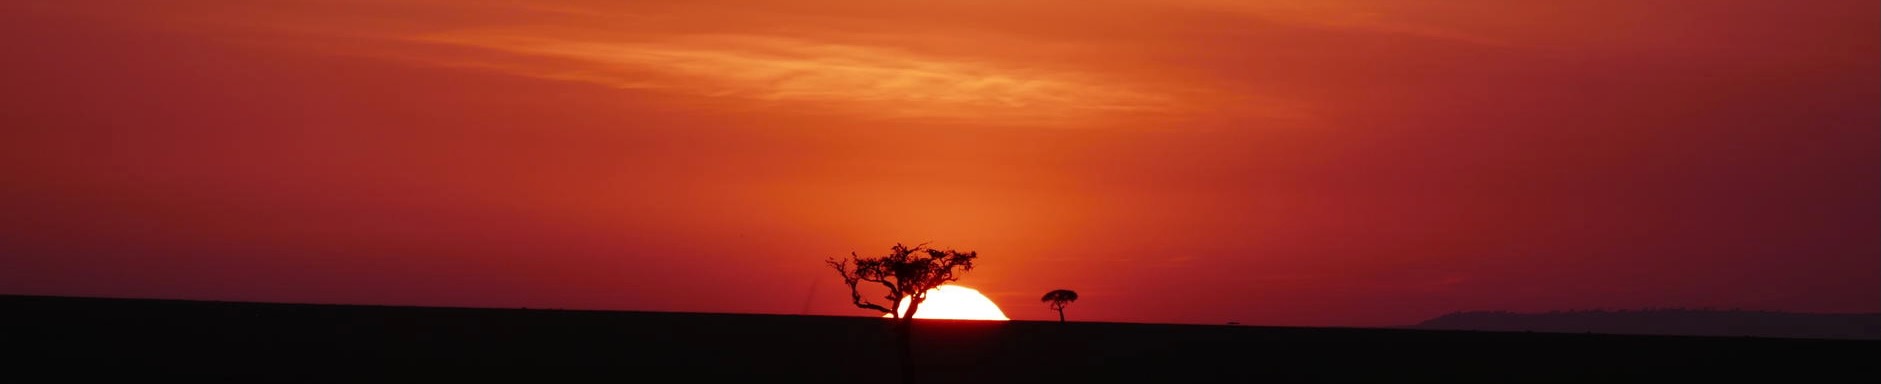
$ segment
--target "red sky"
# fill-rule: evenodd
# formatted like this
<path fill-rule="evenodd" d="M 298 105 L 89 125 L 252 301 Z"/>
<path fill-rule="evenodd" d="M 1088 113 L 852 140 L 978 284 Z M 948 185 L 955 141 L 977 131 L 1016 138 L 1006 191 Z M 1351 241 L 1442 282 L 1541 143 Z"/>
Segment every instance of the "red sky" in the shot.
<path fill-rule="evenodd" d="M 281 0 L 27 1 L 0 1 L 0 267 L 0 293 L 386 304 L 857 315 L 824 257 L 883 253 L 896 241 L 978 250 L 981 266 L 960 282 L 989 294 L 1014 319 L 1055 318 L 1036 298 L 1057 287 L 1082 293 L 1067 312 L 1073 320 L 1298 325 L 1400 325 L 1459 310 L 1709 307 L 1825 312 L 1881 311 L 1881 5 L 1871 1 L 1316 1 L 1303 5 L 1258 1 L 634 1 Z"/>

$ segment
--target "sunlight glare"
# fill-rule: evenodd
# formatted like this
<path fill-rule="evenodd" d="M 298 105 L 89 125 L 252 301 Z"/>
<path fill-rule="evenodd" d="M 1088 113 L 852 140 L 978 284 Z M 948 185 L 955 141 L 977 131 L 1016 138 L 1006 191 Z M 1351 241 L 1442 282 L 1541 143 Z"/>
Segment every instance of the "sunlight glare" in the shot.
<path fill-rule="evenodd" d="M 996 304 L 975 289 L 954 285 L 944 285 L 928 291 L 927 297 L 914 317 L 918 319 L 994 320 L 1010 320 Z M 906 311 L 909 306 L 909 299 L 905 298 L 899 304 L 899 310 Z M 892 317 L 886 314 L 882 317 Z"/>

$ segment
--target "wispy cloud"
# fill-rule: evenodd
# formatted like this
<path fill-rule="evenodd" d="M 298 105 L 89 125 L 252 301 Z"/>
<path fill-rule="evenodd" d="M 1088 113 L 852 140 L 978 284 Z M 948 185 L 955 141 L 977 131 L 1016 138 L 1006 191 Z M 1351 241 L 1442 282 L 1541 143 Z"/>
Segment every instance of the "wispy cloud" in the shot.
<path fill-rule="evenodd" d="M 891 47 L 836 43 L 791 37 L 729 34 L 675 36 L 638 41 L 604 41 L 569 39 L 536 33 L 508 32 L 451 32 L 414 37 L 418 41 L 483 48 L 510 53 L 572 60 L 577 66 L 501 65 L 492 66 L 522 75 L 593 83 L 622 88 L 648 89 L 697 95 L 812 104 L 897 117 L 1037 119 L 1061 119 L 1112 112 L 1168 112 L 1180 108 L 1176 92 L 1138 87 L 1099 75 L 978 60 L 925 55 Z"/>
<path fill-rule="evenodd" d="M 1192 120 L 1210 116 L 1292 119 L 1311 118 L 1314 109 L 1293 98 L 1205 76 L 1211 70 L 1168 66 L 1191 61 L 1190 52 L 1155 49 L 1157 38 L 1177 45 L 1194 42 L 1180 27 L 1193 13 L 1155 14 L 1167 23 L 1129 24 L 1143 15 L 1180 6 L 1110 4 L 1101 12 L 1061 15 L 1069 21 L 1036 24 L 1026 16 L 1055 9 L 1042 4 L 950 3 L 936 5 L 882 4 L 849 0 L 795 4 L 726 2 L 624 3 L 598 1 L 457 3 L 410 0 L 359 2 L 338 13 L 328 4 L 290 0 L 268 6 L 207 0 L 218 5 L 188 12 L 172 10 L 164 17 L 190 27 L 253 29 L 228 39 L 348 55 L 375 57 L 435 66 L 468 68 L 550 80 L 576 82 L 676 96 L 710 98 L 722 110 L 774 109 L 884 119 L 1029 125 L 1085 126 L 1092 122 Z M 1137 38 L 1115 39 L 1108 28 L 1114 24 L 1151 28 Z"/>
<path fill-rule="evenodd" d="M 1288 24 L 1330 29 L 1411 36 L 1421 38 L 1490 46 L 1510 46 L 1514 44 L 1504 39 L 1451 26 L 1421 20 L 1411 13 L 1398 8 L 1422 8 L 1426 12 L 1445 12 L 1436 8 L 1463 6 L 1467 5 L 1370 0 L 1326 0 L 1305 2 L 1220 0 L 1189 0 L 1177 3 L 1214 10 L 1237 13 Z"/>

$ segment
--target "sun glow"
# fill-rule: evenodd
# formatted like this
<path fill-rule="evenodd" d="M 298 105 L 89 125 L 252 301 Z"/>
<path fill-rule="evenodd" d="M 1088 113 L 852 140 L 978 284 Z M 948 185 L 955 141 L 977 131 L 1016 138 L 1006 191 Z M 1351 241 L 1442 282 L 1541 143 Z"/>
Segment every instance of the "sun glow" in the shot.
<path fill-rule="evenodd" d="M 953 285 L 944 285 L 928 291 L 926 298 L 914 317 L 920 319 L 996 320 L 1010 320 L 996 304 L 975 289 Z M 906 311 L 909 306 L 909 299 L 905 298 L 899 304 L 899 310 Z"/>

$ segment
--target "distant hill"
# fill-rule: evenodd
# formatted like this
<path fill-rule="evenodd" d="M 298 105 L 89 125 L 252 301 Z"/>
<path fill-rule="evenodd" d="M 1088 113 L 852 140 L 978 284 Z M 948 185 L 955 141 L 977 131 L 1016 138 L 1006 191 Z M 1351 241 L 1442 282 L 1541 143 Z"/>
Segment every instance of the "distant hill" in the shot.
<path fill-rule="evenodd" d="M 1519 313 L 1500 311 L 1456 312 L 1428 320 L 1411 327 L 1416 329 L 1439 330 L 1515 331 L 1654 335 L 1731 336 L 1794 338 L 1881 340 L 1881 313 L 1849 314 L 1820 314 L 1730 310 L 1657 309 L 1653 310 L 1585 311 L 1560 311 L 1544 313 Z"/>

